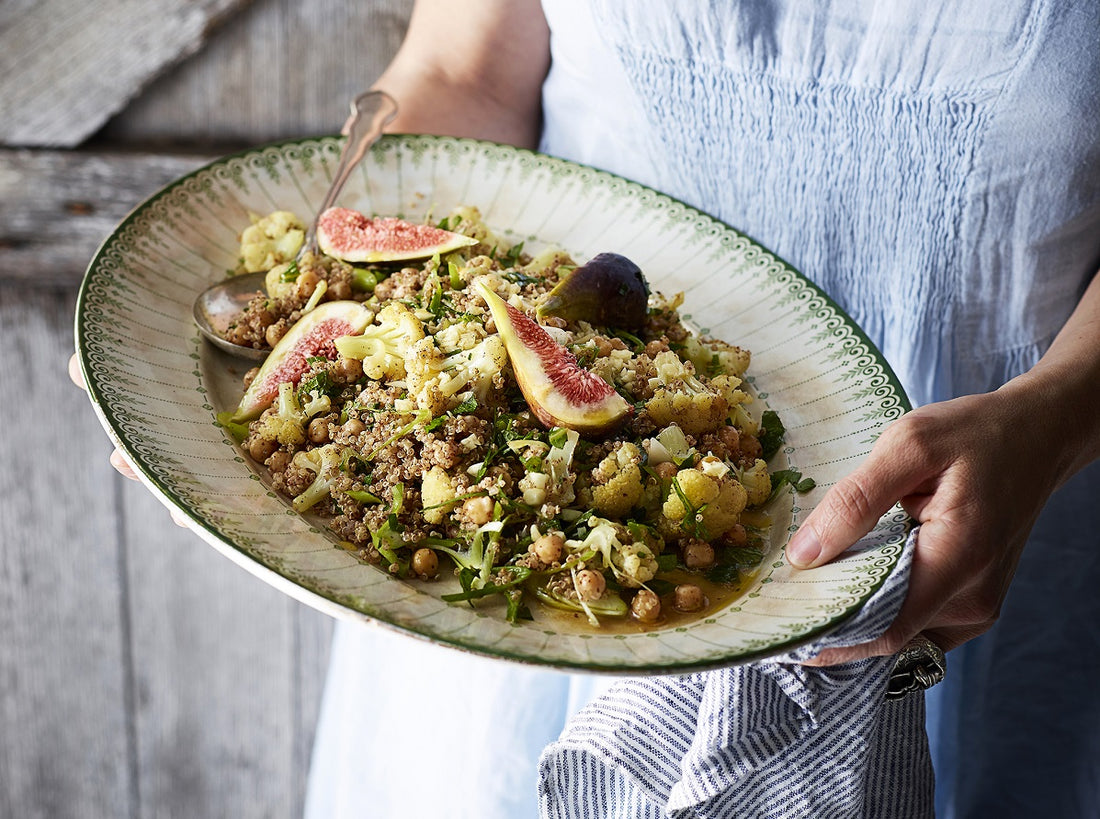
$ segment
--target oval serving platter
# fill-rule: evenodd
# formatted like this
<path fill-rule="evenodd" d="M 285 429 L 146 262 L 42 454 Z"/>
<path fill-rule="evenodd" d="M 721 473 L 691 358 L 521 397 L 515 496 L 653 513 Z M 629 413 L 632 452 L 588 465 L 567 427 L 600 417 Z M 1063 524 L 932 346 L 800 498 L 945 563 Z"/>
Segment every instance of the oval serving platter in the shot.
<path fill-rule="evenodd" d="M 240 233 L 252 214 L 287 208 L 309 219 L 326 192 L 341 149 L 340 137 L 328 137 L 275 144 L 218 160 L 168 186 L 135 209 L 106 240 L 91 263 L 81 287 L 76 314 L 77 349 L 93 405 L 110 438 L 129 456 L 140 478 L 165 504 L 185 515 L 201 538 L 264 581 L 336 618 L 371 619 L 436 643 L 489 656 L 565 669 L 633 674 L 676 673 L 748 662 L 788 651 L 837 626 L 861 607 L 897 564 L 910 523 L 897 507 L 845 558 L 813 571 L 795 571 L 782 557 L 789 536 L 828 488 L 863 459 L 885 424 L 910 408 L 903 391 L 880 354 L 856 325 L 811 282 L 750 238 L 679 201 L 608 173 L 525 150 L 471 140 L 401 134 L 383 138 L 356 170 L 339 203 L 369 213 L 419 220 L 442 217 L 457 205 L 476 205 L 493 231 L 532 250 L 555 244 L 582 260 L 611 249 L 638 262 L 656 291 L 685 294 L 684 319 L 706 333 L 752 350 L 751 383 L 761 405 L 776 410 L 787 428 L 786 445 L 772 466 L 796 468 L 817 482 L 813 491 L 776 500 L 770 550 L 759 571 L 736 599 L 698 620 L 648 631 L 597 630 L 545 614 L 513 626 L 499 612 L 441 601 L 451 583 L 402 581 L 342 550 L 320 522 L 297 515 L 217 424 L 214 414 L 237 404 L 244 367 L 202 341 L 191 320 L 194 295 L 236 266 Z"/>

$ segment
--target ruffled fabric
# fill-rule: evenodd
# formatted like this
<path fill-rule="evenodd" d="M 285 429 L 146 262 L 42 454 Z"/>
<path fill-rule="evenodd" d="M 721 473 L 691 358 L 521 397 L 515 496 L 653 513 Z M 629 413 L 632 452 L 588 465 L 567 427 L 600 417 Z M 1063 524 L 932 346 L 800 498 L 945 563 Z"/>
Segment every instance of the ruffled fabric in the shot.
<path fill-rule="evenodd" d="M 923 700 L 918 696 L 890 702 L 883 700 L 893 658 L 876 658 L 831 668 L 814 668 L 797 664 L 827 647 L 859 644 L 880 635 L 893 620 L 904 598 L 916 533 L 909 540 L 896 569 L 859 614 L 819 641 L 771 661 L 678 677 L 653 677 L 619 681 L 571 720 L 559 740 L 547 748 L 540 760 L 540 809 L 547 819 L 602 817 L 681 819 L 696 817 L 924 817 L 932 815 L 932 772 L 923 730 Z"/>
<path fill-rule="evenodd" d="M 1100 78 L 1100 61 L 1093 36 L 1100 5 L 1012 0 L 983 15 L 971 5 L 850 3 L 810 5 L 773 0 L 663 4 L 562 0 L 546 4 L 554 61 L 543 92 L 545 151 L 620 173 L 697 206 L 752 236 L 821 286 L 854 318 L 885 354 L 915 405 L 995 388 L 1034 364 L 1071 312 L 1100 261 L 1100 97 L 1088 91 Z"/>
<path fill-rule="evenodd" d="M 1096 35 L 1100 0 L 1008 0 L 994 4 L 915 2 L 796 3 L 785 0 L 702 0 L 688 4 L 602 0 L 554 0 L 543 5 L 551 30 L 553 66 L 543 89 L 544 151 L 619 173 L 688 202 L 748 233 L 820 285 L 859 323 L 888 359 L 915 406 L 994 389 L 1035 365 L 1071 313 L 1100 265 L 1100 55 Z M 930 692 L 941 818 L 1097 816 L 1100 808 L 1100 763 L 1094 690 L 1100 654 L 1087 648 L 1100 641 L 1100 575 L 1095 533 L 1100 527 L 1100 470 L 1093 466 L 1057 493 L 1036 526 L 998 623 L 989 634 L 953 651 L 947 681 Z M 1027 430 L 1006 430 L 1006 445 Z"/>

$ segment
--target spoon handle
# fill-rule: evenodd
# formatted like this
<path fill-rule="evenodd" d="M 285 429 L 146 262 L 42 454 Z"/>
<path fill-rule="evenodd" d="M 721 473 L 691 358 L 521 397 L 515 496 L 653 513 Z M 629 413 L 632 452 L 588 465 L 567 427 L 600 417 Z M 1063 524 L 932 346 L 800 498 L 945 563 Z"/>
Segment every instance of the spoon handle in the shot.
<path fill-rule="evenodd" d="M 351 102 L 351 114 L 341 130 L 347 137 L 332 183 L 310 226 L 299 256 L 307 250 L 316 253 L 316 229 L 320 215 L 333 205 L 352 171 L 382 134 L 384 128 L 397 114 L 397 103 L 385 92 L 376 90 L 363 93 Z"/>

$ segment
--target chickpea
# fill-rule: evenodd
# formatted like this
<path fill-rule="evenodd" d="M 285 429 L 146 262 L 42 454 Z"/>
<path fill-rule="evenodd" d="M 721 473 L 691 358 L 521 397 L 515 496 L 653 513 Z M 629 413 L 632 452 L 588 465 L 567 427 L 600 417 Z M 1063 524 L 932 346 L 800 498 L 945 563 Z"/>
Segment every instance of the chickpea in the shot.
<path fill-rule="evenodd" d="M 564 539 L 559 533 L 551 533 L 540 536 L 529 547 L 529 551 L 537 557 L 541 564 L 550 565 L 561 560 L 564 548 Z"/>
<path fill-rule="evenodd" d="M 631 602 L 630 608 L 632 616 L 641 622 L 652 623 L 659 619 L 661 612 L 661 605 L 660 598 L 651 590 L 643 588 L 635 594 Z"/>
<path fill-rule="evenodd" d="M 437 574 L 439 565 L 438 557 L 432 549 L 426 548 L 419 548 L 413 554 L 411 560 L 411 566 L 415 574 L 423 578 L 433 577 Z"/>
<path fill-rule="evenodd" d="M 628 349 L 626 343 L 622 340 L 616 337 L 611 339 L 609 343 L 612 349 L 619 351 Z"/>
<path fill-rule="evenodd" d="M 247 389 L 255 379 L 259 372 L 260 367 L 253 367 L 246 372 L 243 377 L 243 386 Z"/>
<path fill-rule="evenodd" d="M 683 546 L 683 556 L 684 564 L 689 568 L 693 569 L 708 568 L 714 565 L 715 559 L 715 552 L 713 547 L 710 543 L 699 540 L 690 540 Z"/>
<path fill-rule="evenodd" d="M 307 270 L 301 272 L 296 281 L 296 294 L 299 298 L 308 299 L 313 293 L 321 278 L 312 270 Z"/>
<path fill-rule="evenodd" d="M 742 459 L 751 461 L 760 457 L 762 453 L 762 449 L 761 445 L 756 437 L 749 435 L 743 435 L 740 439 L 740 451 Z"/>
<path fill-rule="evenodd" d="M 748 533 L 744 526 L 740 524 L 734 524 L 722 537 L 723 543 L 733 546 L 744 546 L 748 541 Z"/>
<path fill-rule="evenodd" d="M 269 346 L 274 347 L 278 342 L 284 336 L 288 329 L 286 323 L 279 321 L 268 326 L 265 332 L 265 340 Z"/>
<path fill-rule="evenodd" d="M 307 435 L 310 441 L 317 444 L 322 444 L 328 442 L 330 438 L 329 423 L 327 419 L 318 417 L 311 420 L 307 430 Z"/>
<path fill-rule="evenodd" d="M 280 449 L 271 454 L 265 462 L 265 465 L 274 473 L 284 472 L 290 464 L 292 457 L 287 451 Z"/>
<path fill-rule="evenodd" d="M 719 439 L 726 447 L 728 452 L 735 453 L 740 450 L 740 433 L 735 427 L 727 425 L 718 430 L 718 435 Z"/>
<path fill-rule="evenodd" d="M 344 433 L 349 436 L 357 436 L 365 430 L 365 425 L 359 418 L 350 418 L 343 424 L 342 428 Z"/>
<path fill-rule="evenodd" d="M 677 473 L 678 469 L 674 463 L 665 461 L 654 466 L 654 470 L 661 480 L 671 480 Z"/>
<path fill-rule="evenodd" d="M 492 520 L 494 506 L 494 502 L 492 498 L 485 496 L 481 496 L 467 499 L 463 504 L 462 510 L 466 518 L 475 525 L 480 526 Z"/>
<path fill-rule="evenodd" d="M 662 337 L 661 339 L 652 341 L 646 344 L 645 349 L 645 353 L 652 358 L 655 358 L 660 352 L 669 351 L 668 338 Z"/>
<path fill-rule="evenodd" d="M 576 573 L 576 585 L 579 596 L 582 601 L 590 601 L 595 600 L 601 597 L 606 589 L 606 581 L 602 573 L 589 569 L 585 569 Z"/>
<path fill-rule="evenodd" d="M 679 584 L 674 591 L 674 607 L 678 610 L 684 612 L 695 612 L 704 608 L 707 602 L 706 598 L 701 588 L 694 584 Z"/>
<path fill-rule="evenodd" d="M 542 323 L 546 326 L 563 329 L 567 327 L 567 321 L 561 317 L 555 316 L 546 316 L 541 318 Z"/>
<path fill-rule="evenodd" d="M 602 336 L 595 336 L 592 340 L 596 348 L 598 358 L 599 357 L 605 357 L 609 355 L 613 348 L 611 342 L 606 338 Z"/>
<path fill-rule="evenodd" d="M 278 444 L 275 440 L 257 437 L 255 437 L 250 440 L 248 447 L 248 451 L 251 458 L 256 461 L 262 463 L 266 461 L 278 448 Z"/>
<path fill-rule="evenodd" d="M 362 363 L 358 359 L 341 357 L 333 367 L 333 373 L 338 380 L 344 383 L 350 383 L 355 381 L 363 375 Z"/>

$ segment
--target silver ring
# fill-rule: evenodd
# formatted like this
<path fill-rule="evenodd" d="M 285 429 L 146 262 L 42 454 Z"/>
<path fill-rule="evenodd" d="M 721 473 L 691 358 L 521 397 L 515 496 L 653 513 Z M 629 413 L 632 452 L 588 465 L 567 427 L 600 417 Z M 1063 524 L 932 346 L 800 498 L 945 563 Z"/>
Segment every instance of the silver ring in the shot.
<path fill-rule="evenodd" d="M 911 693 L 926 690 L 944 680 L 946 669 L 946 658 L 944 653 L 934 642 L 924 635 L 916 635 L 898 654 L 887 686 L 886 699 L 899 699 Z"/>

